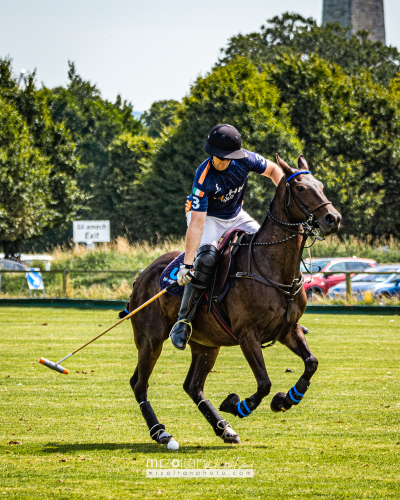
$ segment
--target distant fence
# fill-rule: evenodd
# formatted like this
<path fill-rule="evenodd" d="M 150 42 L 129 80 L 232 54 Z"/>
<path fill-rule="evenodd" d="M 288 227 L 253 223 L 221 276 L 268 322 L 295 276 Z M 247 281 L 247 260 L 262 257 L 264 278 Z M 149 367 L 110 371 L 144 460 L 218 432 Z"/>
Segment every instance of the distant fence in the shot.
<path fill-rule="evenodd" d="M 70 274 L 100 274 L 121 275 L 130 276 L 132 281 L 143 271 L 143 269 L 135 270 L 129 270 L 125 271 L 121 270 L 75 270 L 65 269 L 63 270 L 47 270 L 34 271 L 40 273 L 44 277 L 51 274 L 57 274 L 62 275 L 62 293 L 64 297 L 68 297 L 68 292 L 70 284 Z M 0 278 L 2 274 L 27 274 L 30 270 L 0 270 Z"/>
<path fill-rule="evenodd" d="M 43 277 L 48 274 L 62 274 L 62 293 L 64 297 L 68 297 L 68 292 L 70 283 L 69 280 L 71 274 L 109 274 L 130 276 L 133 282 L 144 269 L 134 270 L 129 270 L 125 271 L 121 270 L 75 270 L 66 269 L 60 270 L 39 271 Z M 372 270 L 366 271 L 352 272 L 348 271 L 342 272 L 344 271 L 325 272 L 321 274 L 327 276 L 336 274 L 345 275 L 346 289 L 346 299 L 350 299 L 352 296 L 351 277 L 360 274 L 368 274 L 372 275 L 376 274 L 385 275 L 391 275 L 393 274 L 400 275 L 400 271 L 396 272 L 380 272 L 373 271 L 373 268 L 369 268 Z M 3 274 L 26 274 L 28 270 L 0 270 L 0 276 Z M 400 293 L 400 281 L 399 283 L 399 295 Z"/>

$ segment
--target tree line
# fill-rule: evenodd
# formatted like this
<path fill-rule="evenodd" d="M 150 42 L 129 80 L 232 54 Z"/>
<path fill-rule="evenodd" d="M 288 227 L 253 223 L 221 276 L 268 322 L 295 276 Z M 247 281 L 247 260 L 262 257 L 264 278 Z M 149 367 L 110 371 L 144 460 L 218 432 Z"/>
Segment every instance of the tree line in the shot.
<path fill-rule="evenodd" d="M 197 167 L 206 157 L 203 147 L 209 130 L 217 123 L 229 123 L 241 130 L 243 146 L 273 160 L 276 152 L 293 166 L 297 156 L 303 152 L 312 171 L 323 183 L 328 197 L 343 215 L 343 233 L 361 237 L 400 237 L 400 175 L 399 171 L 400 143 L 400 53 L 394 48 L 370 41 L 366 32 L 348 37 L 348 31 L 336 23 L 319 28 L 314 20 L 291 14 L 271 19 L 259 32 L 231 37 L 211 71 L 195 81 L 182 101 L 158 101 L 137 121 L 132 114 L 132 104 L 117 97 L 115 102 L 106 101 L 97 87 L 81 77 L 70 62 L 67 86 L 37 89 L 33 73 L 25 90 L 17 87 L 10 59 L 0 59 L 0 241 L 6 249 L 23 245 L 32 248 L 65 242 L 71 237 L 70 222 L 73 218 L 110 219 L 113 236 L 124 235 L 132 241 L 181 236 L 185 231 L 184 205 Z M 265 217 L 274 189 L 267 179 L 251 175 L 244 208 L 259 221 Z"/>

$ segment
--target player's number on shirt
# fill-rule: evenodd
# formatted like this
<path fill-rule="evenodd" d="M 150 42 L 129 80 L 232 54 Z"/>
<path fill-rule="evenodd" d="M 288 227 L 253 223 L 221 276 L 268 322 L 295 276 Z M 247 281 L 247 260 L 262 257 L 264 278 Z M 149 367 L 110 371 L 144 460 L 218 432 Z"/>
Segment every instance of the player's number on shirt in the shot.
<path fill-rule="evenodd" d="M 193 195 L 192 204 L 192 208 L 196 210 L 197 209 L 200 207 L 200 202 L 198 197 L 194 196 Z"/>

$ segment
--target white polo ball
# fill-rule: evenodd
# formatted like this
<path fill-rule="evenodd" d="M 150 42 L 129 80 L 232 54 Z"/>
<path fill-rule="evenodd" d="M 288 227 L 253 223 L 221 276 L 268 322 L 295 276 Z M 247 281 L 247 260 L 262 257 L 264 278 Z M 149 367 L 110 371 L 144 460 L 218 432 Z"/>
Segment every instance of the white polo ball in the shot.
<path fill-rule="evenodd" d="M 172 440 L 168 442 L 167 447 L 170 450 L 178 450 L 179 448 L 179 444 L 176 440 Z"/>

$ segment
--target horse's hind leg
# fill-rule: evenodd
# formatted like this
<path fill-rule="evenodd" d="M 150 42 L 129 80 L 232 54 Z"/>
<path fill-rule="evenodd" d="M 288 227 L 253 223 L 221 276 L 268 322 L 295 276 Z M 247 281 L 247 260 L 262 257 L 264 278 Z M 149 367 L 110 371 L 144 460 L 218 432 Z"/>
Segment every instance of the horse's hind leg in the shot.
<path fill-rule="evenodd" d="M 130 384 L 135 395 L 136 400 L 139 404 L 142 414 L 148 426 L 151 438 L 155 441 L 161 444 L 168 443 L 173 437 L 165 430 L 165 426 L 159 422 L 155 413 L 150 403 L 147 399 L 148 381 L 155 365 L 161 353 L 163 342 L 160 337 L 159 341 L 151 340 L 153 341 L 146 340 L 142 345 L 138 346 L 139 353 L 138 360 L 138 364 L 133 375 L 130 380 Z"/>
<path fill-rule="evenodd" d="M 198 408 L 212 427 L 216 435 L 222 438 L 225 443 L 240 444 L 240 439 L 236 432 L 231 427 L 229 423 L 222 418 L 222 417 L 209 401 L 205 397 L 204 392 L 204 387 L 205 381 L 214 364 L 219 352 L 219 347 L 214 348 L 201 345 L 194 342 L 189 343 L 192 353 L 192 362 L 187 376 L 183 386 L 184 389 L 198 407 Z"/>
<path fill-rule="evenodd" d="M 298 322 L 293 330 L 280 342 L 285 345 L 303 360 L 305 367 L 304 373 L 292 388 L 287 393 L 277 393 L 271 401 L 271 408 L 273 412 L 287 411 L 294 405 L 299 405 L 310 385 L 310 380 L 316 371 L 318 366 L 318 360 L 311 352 L 306 341 L 300 324 Z"/>

